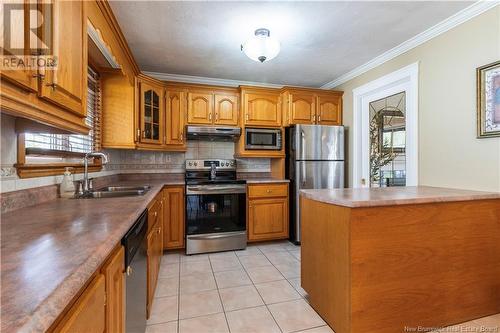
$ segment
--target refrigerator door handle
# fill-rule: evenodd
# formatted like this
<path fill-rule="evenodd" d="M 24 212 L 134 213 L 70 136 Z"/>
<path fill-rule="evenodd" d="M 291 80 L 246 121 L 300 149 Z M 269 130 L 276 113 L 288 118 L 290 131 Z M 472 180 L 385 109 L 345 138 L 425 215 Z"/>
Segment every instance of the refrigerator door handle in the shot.
<path fill-rule="evenodd" d="M 301 150 L 300 148 L 301 155 L 300 159 L 304 160 L 306 155 L 305 150 L 306 145 L 305 144 L 305 134 L 303 130 L 301 130 Z"/>
<path fill-rule="evenodd" d="M 301 172 L 301 181 L 303 187 L 306 183 L 306 164 L 305 162 L 301 162 L 301 168 L 300 166 Z"/>

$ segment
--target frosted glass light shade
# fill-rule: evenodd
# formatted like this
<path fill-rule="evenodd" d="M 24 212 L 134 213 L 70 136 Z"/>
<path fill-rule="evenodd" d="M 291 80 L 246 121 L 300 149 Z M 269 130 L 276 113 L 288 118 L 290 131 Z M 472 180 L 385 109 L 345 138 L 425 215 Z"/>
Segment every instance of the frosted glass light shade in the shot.
<path fill-rule="evenodd" d="M 241 45 L 241 50 L 251 59 L 258 62 L 262 62 L 268 61 L 274 58 L 279 54 L 280 50 L 280 45 L 279 41 L 271 37 L 269 29 L 257 29 L 254 36 Z"/>

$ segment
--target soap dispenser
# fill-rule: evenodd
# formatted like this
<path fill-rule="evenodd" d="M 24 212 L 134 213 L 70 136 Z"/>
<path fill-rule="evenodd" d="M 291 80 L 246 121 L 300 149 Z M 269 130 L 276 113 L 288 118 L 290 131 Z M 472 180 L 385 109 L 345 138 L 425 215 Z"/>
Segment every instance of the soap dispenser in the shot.
<path fill-rule="evenodd" d="M 70 168 L 66 167 L 64 174 L 64 176 L 60 186 L 60 194 L 62 198 L 73 198 L 75 193 L 75 187 L 72 174 L 71 175 Z"/>

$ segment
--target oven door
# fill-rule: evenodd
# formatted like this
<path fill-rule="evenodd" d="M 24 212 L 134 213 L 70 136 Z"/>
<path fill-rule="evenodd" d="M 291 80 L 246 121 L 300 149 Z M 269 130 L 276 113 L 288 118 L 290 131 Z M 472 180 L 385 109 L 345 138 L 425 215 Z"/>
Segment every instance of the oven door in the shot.
<path fill-rule="evenodd" d="M 245 149 L 250 150 L 281 150 L 281 130 L 277 129 L 263 129 L 245 128 Z"/>
<path fill-rule="evenodd" d="M 186 235 L 195 235 L 219 233 L 245 231 L 246 229 L 246 184 L 225 184 L 223 185 L 187 185 L 186 190 Z"/>

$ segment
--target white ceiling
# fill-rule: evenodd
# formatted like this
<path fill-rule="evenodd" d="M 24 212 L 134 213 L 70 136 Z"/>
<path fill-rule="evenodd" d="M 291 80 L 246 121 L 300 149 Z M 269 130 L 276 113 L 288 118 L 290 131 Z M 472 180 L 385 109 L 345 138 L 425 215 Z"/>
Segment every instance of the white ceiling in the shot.
<path fill-rule="evenodd" d="M 454 14 L 472 3 L 464 1 L 436 1 L 432 2 L 406 1 L 306 2 L 221 2 L 163 1 L 111 1 L 112 8 L 141 70 L 164 73 L 279 84 L 318 87 L 361 65 Z M 274 59 L 263 64 L 252 61 L 240 51 L 240 44 L 253 34 L 254 29 L 262 27 L 268 28 L 281 42 L 281 53 Z"/>

